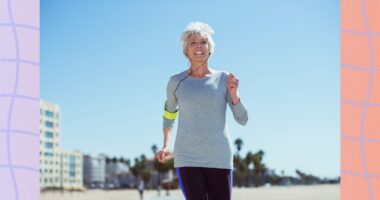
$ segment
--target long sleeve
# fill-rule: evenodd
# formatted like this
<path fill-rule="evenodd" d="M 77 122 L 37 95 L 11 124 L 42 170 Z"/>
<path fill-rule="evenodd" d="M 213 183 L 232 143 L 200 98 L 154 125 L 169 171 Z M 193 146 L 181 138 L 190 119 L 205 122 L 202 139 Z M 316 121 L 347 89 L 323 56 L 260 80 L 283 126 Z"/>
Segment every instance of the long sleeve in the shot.
<path fill-rule="evenodd" d="M 176 88 L 176 81 L 172 78 L 171 78 L 168 83 L 167 86 L 167 98 L 165 102 L 164 108 L 163 123 L 163 128 L 173 128 L 175 120 L 177 116 L 178 110 L 177 105 L 177 101 L 174 92 Z"/>
<path fill-rule="evenodd" d="M 227 72 L 214 70 L 210 75 L 200 78 L 188 76 L 187 70 L 172 76 L 167 88 L 167 97 L 165 106 L 167 117 L 164 117 L 164 127 L 170 128 L 173 127 L 176 111 L 180 112 L 178 118 L 178 124 L 174 146 L 174 167 L 202 167 L 226 169 L 233 169 L 233 152 L 231 139 L 227 124 L 226 113 L 229 105 L 236 121 L 240 124 L 245 125 L 248 119 L 247 111 L 242 101 L 233 106 L 231 100 L 228 96 L 227 79 Z"/>
<path fill-rule="evenodd" d="M 232 112 L 234 117 L 235 121 L 244 126 L 247 122 L 248 120 L 248 113 L 241 99 L 240 100 L 237 104 L 233 105 L 231 98 L 228 92 L 227 93 L 227 101 Z"/>

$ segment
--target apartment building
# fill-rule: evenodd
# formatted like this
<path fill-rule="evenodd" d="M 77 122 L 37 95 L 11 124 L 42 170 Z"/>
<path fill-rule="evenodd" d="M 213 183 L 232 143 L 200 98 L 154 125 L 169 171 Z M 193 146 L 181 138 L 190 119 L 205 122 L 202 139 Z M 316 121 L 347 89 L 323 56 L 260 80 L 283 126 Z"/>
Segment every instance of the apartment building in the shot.
<path fill-rule="evenodd" d="M 40 187 L 42 190 L 47 189 L 69 189 L 78 190 L 83 189 L 83 156 L 81 152 L 77 151 L 62 151 L 60 148 L 60 137 L 61 133 L 60 124 L 60 109 L 58 105 L 42 100 L 40 102 Z"/>
<path fill-rule="evenodd" d="M 44 101 L 40 101 L 40 186 L 42 189 L 47 188 L 57 188 L 61 187 L 60 172 L 61 161 L 60 148 L 60 110 L 58 106 L 54 104 Z"/>

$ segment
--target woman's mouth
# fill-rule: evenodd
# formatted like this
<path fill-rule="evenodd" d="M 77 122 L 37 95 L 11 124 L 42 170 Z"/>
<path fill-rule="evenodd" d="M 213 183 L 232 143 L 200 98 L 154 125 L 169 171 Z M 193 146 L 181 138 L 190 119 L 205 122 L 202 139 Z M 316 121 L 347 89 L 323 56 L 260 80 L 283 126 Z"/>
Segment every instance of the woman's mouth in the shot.
<path fill-rule="evenodd" d="M 194 54 L 197 55 L 204 55 L 204 52 L 202 51 L 195 51 Z"/>

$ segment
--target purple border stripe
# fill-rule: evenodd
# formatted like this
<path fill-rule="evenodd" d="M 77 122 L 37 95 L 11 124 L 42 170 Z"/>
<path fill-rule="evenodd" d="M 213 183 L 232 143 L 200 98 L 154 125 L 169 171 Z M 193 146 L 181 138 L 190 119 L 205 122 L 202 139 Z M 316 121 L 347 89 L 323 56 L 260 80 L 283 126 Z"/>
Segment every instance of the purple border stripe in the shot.
<path fill-rule="evenodd" d="M 368 40 L 368 44 L 370 55 L 370 65 L 369 69 L 370 74 L 368 82 L 368 88 L 364 104 L 363 105 L 362 113 L 361 118 L 360 135 L 361 141 L 360 139 L 361 151 L 361 162 L 363 169 L 363 178 L 364 176 L 367 183 L 370 200 L 374 199 L 373 198 L 373 193 L 372 184 L 370 179 L 368 176 L 368 171 L 367 164 L 365 158 L 366 154 L 365 149 L 365 143 L 363 142 L 364 136 L 365 125 L 365 121 L 367 110 L 369 99 L 372 93 L 372 88 L 374 72 L 373 46 L 373 40 L 371 32 L 369 25 L 368 18 L 365 8 L 366 8 L 366 4 L 365 0 L 361 0 L 361 6 L 362 16 L 364 21 L 365 27 L 367 34 Z"/>
<path fill-rule="evenodd" d="M 341 30 L 342 32 L 349 33 L 353 35 L 366 36 L 380 36 L 380 33 L 378 32 L 362 32 L 349 29 L 345 28 L 342 28 Z"/>
<path fill-rule="evenodd" d="M 7 131 L 11 132 L 12 133 L 21 134 L 28 135 L 36 137 L 39 137 L 40 136 L 39 133 L 32 132 L 28 131 L 18 130 L 3 130 L 3 128 L 0 132 L 7 133 Z"/>
<path fill-rule="evenodd" d="M 8 27 L 12 27 L 21 28 L 28 29 L 36 31 L 40 31 L 40 29 L 41 28 L 32 26 L 23 24 L 12 23 L 14 24 L 10 23 L 0 23 L 0 26 Z"/>
<path fill-rule="evenodd" d="M 2 58 L 4 59 L 0 59 L 1 62 L 19 62 L 25 64 L 33 65 L 36 66 L 40 66 L 40 63 L 26 60 L 19 59 L 19 60 L 8 58 Z"/>
<path fill-rule="evenodd" d="M 354 172 L 346 170 L 341 170 L 341 173 L 348 175 L 355 176 L 363 177 L 363 176 L 367 178 L 380 178 L 380 174 L 363 174 L 356 172 Z"/>
<path fill-rule="evenodd" d="M 380 142 L 380 137 L 379 139 L 375 138 L 371 138 L 359 137 L 355 137 L 345 134 L 341 134 L 341 138 L 347 140 L 353 141 L 366 142 Z"/>
<path fill-rule="evenodd" d="M 19 200 L 19 187 L 17 183 L 15 172 L 13 166 L 11 150 L 11 135 L 9 130 L 11 129 L 11 120 L 12 120 L 15 97 L 13 97 L 12 99 L 11 97 L 11 102 L 9 107 L 7 119 L 7 124 L 6 139 L 7 149 L 8 163 L 12 182 L 14 189 L 16 200 Z M 12 26 L 11 26 L 14 38 L 14 40 L 16 48 L 16 75 L 13 90 L 13 95 L 17 94 L 19 79 L 20 64 L 18 60 L 19 60 L 20 56 L 20 52 L 18 36 L 16 31 L 16 27 L 12 24 L 14 24 L 14 18 L 12 12 L 12 7 L 11 0 L 8 0 L 8 11 L 10 19 Z"/>
<path fill-rule="evenodd" d="M 369 107 L 380 107 L 380 104 L 369 103 L 363 102 L 355 102 L 351 100 L 347 99 L 341 99 L 341 103 L 348 104 L 354 106 Z"/>
<path fill-rule="evenodd" d="M 5 76 L 14 76 L 13 81 L 4 88 L 0 88 L 0 102 L 2 106 L 0 129 L 1 141 L 5 144 L 1 151 L 6 151 L 1 155 L 5 163 L 1 163 L 0 167 L 4 173 L 0 176 L 6 176 L 11 178 L 6 178 L 0 177 L 0 184 L 5 184 L 9 186 L 10 190 L 0 190 L 0 200 L 15 200 L 27 199 L 28 200 L 38 200 L 40 196 L 38 187 L 30 187 L 32 182 L 34 184 L 39 183 L 39 149 L 35 149 L 35 151 L 29 156 L 37 162 L 33 162 L 35 166 L 29 166 L 17 165 L 16 160 L 14 156 L 23 151 L 25 146 L 18 143 L 15 136 L 17 134 L 23 137 L 32 137 L 31 139 L 35 141 L 39 141 L 39 125 L 36 120 L 21 121 L 20 114 L 15 112 L 21 108 L 31 110 L 37 114 L 34 116 L 39 116 L 39 90 L 28 96 L 18 94 L 18 91 L 25 90 L 28 85 L 20 85 L 23 78 L 35 79 L 34 83 L 38 88 L 39 84 L 39 76 L 34 75 L 19 77 L 24 67 L 37 67 L 38 71 L 40 67 L 40 62 L 38 57 L 33 61 L 22 58 L 20 54 L 21 50 L 27 50 L 33 52 L 34 55 L 40 55 L 37 53 L 40 49 L 40 45 L 29 41 L 22 41 L 20 44 L 19 36 L 17 31 L 22 29 L 31 34 L 39 33 L 41 29 L 37 26 L 39 23 L 39 12 L 34 5 L 39 6 L 39 0 L 17 0 L 17 4 L 14 0 L 1 0 L 1 10 L 9 19 L 0 19 L 8 21 L 0 21 L 1 31 L 5 28 L 11 30 L 12 41 L 9 42 L 8 46 L 1 45 L 0 48 L 4 53 L 10 49 L 15 50 L 15 58 L 9 58 L 0 54 L 0 66 L 10 62 L 15 64 L 14 70 L 15 74 L 5 74 Z M 38 15 L 33 15 L 32 21 L 28 20 L 30 24 L 24 24 L 17 21 L 29 16 L 30 13 Z M 22 176 L 26 173 L 31 173 L 27 176 Z M 25 131 L 23 127 L 28 127 Z"/>
<path fill-rule="evenodd" d="M 0 168 L 11 168 L 24 170 L 38 173 L 40 172 L 39 169 L 31 167 L 25 166 L 21 166 L 15 165 L 11 166 L 7 165 L 0 165 Z"/>
<path fill-rule="evenodd" d="M 370 67 L 357 66 L 346 64 L 341 64 L 341 67 L 347 69 L 355 70 L 360 71 L 369 71 L 370 69 Z M 376 65 L 373 70 L 377 72 L 379 72 L 380 71 L 380 67 L 376 67 Z"/>
<path fill-rule="evenodd" d="M 19 95 L 7 94 L 0 94 L 0 97 L 11 98 L 15 98 L 26 99 L 34 101 L 40 101 L 40 99 L 36 97 L 27 96 L 23 95 Z"/>

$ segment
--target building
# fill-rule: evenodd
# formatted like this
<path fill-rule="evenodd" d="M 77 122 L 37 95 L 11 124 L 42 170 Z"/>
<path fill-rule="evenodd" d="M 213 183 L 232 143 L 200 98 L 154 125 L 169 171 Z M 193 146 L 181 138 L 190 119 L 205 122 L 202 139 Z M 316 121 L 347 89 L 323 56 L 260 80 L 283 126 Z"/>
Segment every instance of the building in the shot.
<path fill-rule="evenodd" d="M 83 189 L 83 155 L 78 151 L 72 151 L 62 152 L 60 148 L 60 110 L 59 106 L 42 100 L 40 102 L 40 187 L 42 190 L 47 189 Z"/>
<path fill-rule="evenodd" d="M 83 160 L 84 185 L 88 188 L 104 188 L 106 179 L 106 156 L 103 154 L 101 154 L 96 157 L 92 157 L 89 155 L 84 155 Z"/>
<path fill-rule="evenodd" d="M 106 173 L 110 175 L 115 175 L 123 173 L 128 173 L 129 171 L 129 170 L 128 166 L 124 163 L 123 163 L 118 160 L 116 162 L 112 162 L 112 161 L 107 164 L 106 167 Z"/>
<path fill-rule="evenodd" d="M 83 156 L 81 152 L 77 151 L 64 151 L 66 152 L 61 152 L 61 186 L 63 189 L 70 190 L 81 190 L 84 188 L 83 185 Z"/>
<path fill-rule="evenodd" d="M 48 102 L 44 101 L 40 101 L 40 186 L 42 189 L 49 188 L 57 188 L 61 187 L 60 172 L 61 161 L 60 148 L 60 110 L 58 106 Z"/>
<path fill-rule="evenodd" d="M 129 168 L 125 162 L 121 160 L 123 159 L 111 158 L 113 159 L 108 159 L 108 162 L 106 162 L 106 187 L 109 188 L 131 187 L 133 187 L 134 183 L 133 182 L 134 179 L 130 172 Z"/>

